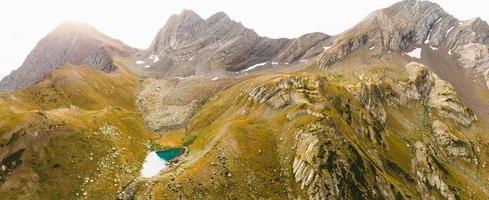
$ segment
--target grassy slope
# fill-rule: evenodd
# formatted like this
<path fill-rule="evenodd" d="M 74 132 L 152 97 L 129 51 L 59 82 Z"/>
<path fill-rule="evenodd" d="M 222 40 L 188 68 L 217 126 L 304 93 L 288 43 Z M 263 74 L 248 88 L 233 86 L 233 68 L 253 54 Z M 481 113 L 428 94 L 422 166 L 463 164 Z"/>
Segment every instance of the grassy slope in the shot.
<path fill-rule="evenodd" d="M 295 182 L 292 172 L 292 162 L 295 151 L 291 149 L 294 143 L 295 133 L 309 123 L 318 119 L 306 115 L 290 122 L 285 118 L 286 114 L 299 108 L 293 106 L 281 111 L 272 111 L 267 106 L 259 104 L 249 104 L 242 96 L 243 91 L 273 77 L 288 76 L 283 75 L 265 75 L 236 84 L 213 97 L 197 112 L 187 126 L 187 130 L 179 130 L 161 138 L 159 142 L 166 145 L 176 144 L 178 139 L 182 142 L 189 138 L 195 138 L 189 148 L 188 158 L 176 168 L 158 178 L 156 182 L 140 185 L 136 196 L 142 197 L 150 193 L 153 197 L 165 199 L 183 198 L 212 199 L 219 198 L 234 199 L 265 198 L 278 199 L 307 197 Z M 354 131 L 335 110 L 326 114 L 332 118 L 334 123 L 339 125 L 340 132 L 349 140 L 360 154 L 364 162 L 378 162 L 370 156 L 371 152 L 378 152 L 382 161 L 378 172 L 399 190 L 405 198 L 418 198 L 411 163 L 414 152 L 413 145 L 416 141 L 423 141 L 430 130 L 427 126 L 424 111 L 420 101 L 398 107 L 388 107 L 387 122 L 383 139 L 386 143 L 387 149 L 375 147 L 370 140 L 355 135 Z M 481 198 L 485 196 L 484 189 L 486 173 L 475 166 L 469 166 L 462 160 L 437 157 L 437 161 L 446 172 L 442 179 L 456 189 L 460 197 Z M 354 112 L 365 112 L 363 107 L 341 86 L 349 84 L 359 81 L 356 75 L 366 72 L 357 70 L 355 74 L 344 74 L 340 72 L 327 75 L 328 79 L 336 82 L 326 86 L 325 91 L 332 95 L 352 103 Z M 369 73 L 380 73 L 398 79 L 405 79 L 403 68 L 378 67 L 366 69 Z M 473 136 L 480 136 L 486 128 L 477 125 L 472 128 Z M 477 137 L 468 137 L 470 141 L 475 141 Z M 436 197 L 440 194 L 433 192 Z M 483 155 L 481 161 L 485 160 Z"/>
<path fill-rule="evenodd" d="M 101 73 L 86 67 L 65 66 L 53 73 L 42 82 L 30 88 L 11 94 L 0 94 L 0 141 L 2 153 L 11 154 L 24 148 L 21 159 L 23 163 L 16 168 L 2 186 L 0 193 L 8 199 L 70 199 L 87 191 L 87 198 L 114 199 L 118 191 L 138 175 L 138 168 L 144 157 L 146 142 L 155 136 L 144 129 L 141 118 L 134 105 L 134 94 L 138 86 L 138 81 L 134 75 L 122 69 L 112 74 Z M 247 199 L 254 198 L 283 199 L 308 198 L 295 181 L 291 168 L 295 152 L 293 148 L 297 131 L 319 119 L 309 116 L 303 116 L 291 121 L 286 119 L 286 114 L 300 109 L 301 105 L 291 106 L 279 111 L 273 111 L 265 105 L 249 102 L 243 94 L 245 90 L 275 77 L 286 77 L 290 74 L 264 74 L 229 87 L 208 100 L 193 117 L 185 129 L 174 130 L 158 139 L 160 146 L 168 147 L 190 144 L 186 159 L 177 166 L 154 181 L 138 185 L 136 196 L 144 198 L 150 196 L 157 199 L 187 198 L 192 199 Z M 403 196 L 417 198 L 411 165 L 414 142 L 424 139 L 430 130 L 427 125 L 420 102 L 400 107 L 389 107 L 384 140 L 388 149 L 379 149 L 368 140 L 358 136 L 331 104 L 324 113 L 337 125 L 343 137 L 352 144 L 364 162 L 373 161 L 369 152 L 378 151 L 382 158 L 380 174 L 401 191 Z M 479 169 L 463 161 L 438 157 L 438 161 L 447 173 L 442 179 L 456 189 L 461 197 L 482 198 L 487 169 Z M 402 68 L 377 67 L 357 70 L 352 74 L 341 72 L 320 75 L 334 81 L 322 88 L 330 95 L 351 103 L 354 112 L 366 112 L 363 108 L 342 86 L 358 82 L 358 75 L 366 72 L 381 73 L 404 80 Z M 482 134 L 486 126 L 478 124 L 464 131 L 470 140 L 485 143 L 488 139 Z M 318 74 L 299 73 L 294 75 L 309 76 Z M 487 161 L 485 154 L 481 154 L 481 162 Z M 482 151 L 486 153 L 487 147 L 482 145 Z"/>
<path fill-rule="evenodd" d="M 29 88 L 10 94 L 2 94 L 0 101 L 0 116 L 1 144 L 9 144 L 1 149 L 2 153 L 10 154 L 19 149 L 24 149 L 21 159 L 23 164 L 17 166 L 6 180 L 2 180 L 1 196 L 10 199 L 24 198 L 35 199 L 70 199 L 87 192 L 87 198 L 96 197 L 100 199 L 114 199 L 122 187 L 138 175 L 139 165 L 144 158 L 146 150 L 145 145 L 148 139 L 155 137 L 144 128 L 141 117 L 134 104 L 134 95 L 138 85 L 138 81 L 135 76 L 122 69 L 110 74 L 97 71 L 89 67 L 65 66 L 53 72 L 41 82 Z M 84 184 L 86 178 L 90 179 Z"/>

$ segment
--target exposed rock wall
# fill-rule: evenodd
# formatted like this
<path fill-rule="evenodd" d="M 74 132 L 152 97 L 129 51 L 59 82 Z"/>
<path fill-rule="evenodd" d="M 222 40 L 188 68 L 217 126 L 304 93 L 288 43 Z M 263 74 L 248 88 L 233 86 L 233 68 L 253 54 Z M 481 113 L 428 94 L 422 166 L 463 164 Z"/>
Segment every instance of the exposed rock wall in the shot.
<path fill-rule="evenodd" d="M 451 191 L 449 187 L 443 180 L 441 176 L 438 168 L 433 160 L 428 147 L 424 144 L 420 142 L 416 142 L 414 146 L 415 150 L 415 155 L 412 160 L 412 164 L 413 172 L 416 176 L 417 188 L 416 188 L 421 195 L 421 199 L 436 199 L 436 196 L 432 196 L 427 186 L 433 187 L 440 192 L 443 197 L 449 200 L 455 200 L 456 198 L 454 191 Z"/>
<path fill-rule="evenodd" d="M 312 120 L 295 134 L 294 142 L 294 159 L 291 165 L 293 174 L 299 188 L 306 192 L 310 199 L 387 199 L 406 198 L 409 192 L 415 192 L 422 199 L 435 199 L 440 196 L 449 199 L 457 199 L 459 194 L 444 178 L 448 172 L 439 164 L 439 160 L 452 159 L 462 160 L 476 165 L 480 163 L 474 146 L 460 130 L 473 124 L 478 119 L 458 98 L 456 93 L 450 84 L 442 80 L 425 66 L 418 63 L 411 63 L 405 66 L 405 78 L 392 78 L 376 73 L 370 74 L 357 83 L 338 86 L 334 78 L 317 76 L 280 76 L 268 80 L 252 88 L 244 90 L 249 102 L 268 105 L 272 110 L 279 111 L 288 110 L 287 119 L 292 122 L 305 114 L 314 117 L 317 121 Z M 406 146 L 412 149 L 412 157 L 406 159 L 410 162 L 409 171 L 403 172 L 380 152 L 394 151 L 387 140 L 389 130 L 387 109 L 403 107 L 413 103 L 419 104 L 424 108 L 423 112 L 427 119 L 426 135 Z M 402 181 L 416 186 L 413 191 L 406 191 L 387 178 L 385 172 L 389 168 L 393 168 L 404 177 Z M 298 109 L 287 109 L 297 105 Z M 433 141 L 433 144 L 425 145 L 429 141 Z"/>
<path fill-rule="evenodd" d="M 207 19 L 203 19 L 192 11 L 184 10 L 181 14 L 170 17 L 165 26 L 159 31 L 151 45 L 147 51 L 147 55 L 155 55 L 164 60 L 168 60 L 165 64 L 173 65 L 173 69 L 167 69 L 163 73 L 183 75 L 205 73 L 215 70 L 239 71 L 259 63 L 274 63 L 281 64 L 297 62 L 303 59 L 311 58 L 324 51 L 324 49 L 329 43 L 329 36 L 321 33 L 315 33 L 307 34 L 296 39 L 272 39 L 259 36 L 255 31 L 246 28 L 240 23 L 233 21 L 225 14 L 221 12 L 215 14 Z M 158 66 L 158 62 L 152 65 Z"/>
<path fill-rule="evenodd" d="M 319 60 L 319 64 L 323 67 L 325 67 L 343 59 L 353 51 L 363 46 L 381 48 L 383 52 L 392 51 L 401 51 L 412 45 L 422 45 L 426 43 L 438 47 L 445 36 L 446 31 L 450 28 L 450 25 L 458 21 L 448 14 L 440 7 L 436 4 L 427 1 L 405 0 L 387 8 L 375 12 L 366 17 L 363 21 L 344 33 L 338 36 L 334 44 L 334 47 L 322 54 Z"/>
<path fill-rule="evenodd" d="M 366 17 L 364 20 L 352 28 L 337 36 L 331 48 L 320 55 L 318 60 L 320 67 L 326 67 L 344 59 L 354 51 L 362 47 L 380 49 L 384 53 L 392 51 L 403 53 L 409 51 L 409 48 L 414 46 L 418 47 L 427 46 L 434 50 L 438 50 L 443 47 L 449 56 L 453 56 L 463 67 L 473 69 L 477 72 L 478 76 L 484 79 L 489 84 L 488 46 L 489 42 L 489 25 L 484 21 L 479 18 L 466 21 L 460 21 L 447 13 L 438 5 L 428 1 L 405 0 L 390 7 L 375 12 Z"/>
<path fill-rule="evenodd" d="M 394 199 L 395 195 L 399 193 L 395 187 L 391 187 L 386 179 L 374 169 L 372 163 L 366 162 L 362 159 L 362 155 L 347 141 L 343 138 L 342 133 L 332 127 L 325 127 L 319 124 L 311 124 L 298 132 L 296 136 L 296 154 L 292 166 L 296 181 L 300 184 L 300 188 L 306 191 L 310 199 L 375 199 L 379 198 Z"/>

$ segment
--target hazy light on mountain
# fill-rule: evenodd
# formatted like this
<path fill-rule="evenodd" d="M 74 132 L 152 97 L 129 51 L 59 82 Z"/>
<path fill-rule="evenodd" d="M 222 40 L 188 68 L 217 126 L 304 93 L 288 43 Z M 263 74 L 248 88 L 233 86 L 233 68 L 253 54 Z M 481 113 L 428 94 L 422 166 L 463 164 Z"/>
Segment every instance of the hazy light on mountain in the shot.
<path fill-rule="evenodd" d="M 102 32 L 110 36 L 121 40 L 129 45 L 140 48 L 147 48 L 159 29 L 164 25 L 167 19 L 171 14 L 178 13 L 184 8 L 193 10 L 203 17 L 207 17 L 219 11 L 225 11 L 232 19 L 242 22 L 245 26 L 253 29 L 261 35 L 274 38 L 283 37 L 296 37 L 305 33 L 314 32 L 323 32 L 329 34 L 337 34 L 352 26 L 372 11 L 391 5 L 398 1 L 392 0 L 361 1 L 357 0 L 327 1 L 319 0 L 287 1 L 280 0 L 260 1 L 256 0 L 238 1 L 212 0 L 203 1 L 199 0 L 142 0 L 138 1 L 94 0 L 75 1 L 55 0 L 36 1 L 32 0 L 20 0 L 16 1 L 4 1 L 0 3 L 0 25 L 3 29 L 0 33 L 0 79 L 21 65 L 26 56 L 39 40 L 62 22 L 68 20 L 82 21 L 94 26 Z M 467 19 L 479 16 L 484 19 L 489 19 L 489 14 L 486 10 L 485 1 L 475 0 L 458 1 L 452 0 L 436 0 L 446 11 L 461 19 Z"/>

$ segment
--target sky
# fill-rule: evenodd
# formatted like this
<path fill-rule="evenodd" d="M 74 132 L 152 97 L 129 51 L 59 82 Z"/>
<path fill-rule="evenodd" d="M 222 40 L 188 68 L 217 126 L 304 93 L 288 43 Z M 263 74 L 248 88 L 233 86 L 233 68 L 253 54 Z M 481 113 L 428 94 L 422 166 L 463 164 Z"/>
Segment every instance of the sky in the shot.
<path fill-rule="evenodd" d="M 159 29 L 163 26 L 170 15 L 179 13 L 184 9 L 192 9 L 205 19 L 218 11 L 224 11 L 233 19 L 243 23 L 246 27 L 254 29 L 259 35 L 275 38 L 284 37 L 291 38 L 312 32 L 322 32 L 332 35 L 338 34 L 354 25 L 370 13 L 381 8 L 387 7 L 398 0 L 262 0 L 41 0 L 9 0 L 11 1 L 0 1 L 0 79 L 21 65 L 25 58 L 39 40 L 64 21 L 76 21 L 88 23 L 107 35 L 118 39 L 131 46 L 143 49 L 147 48 Z M 433 0 L 455 17 L 464 20 L 479 17 L 485 20 L 489 19 L 486 0 Z"/>

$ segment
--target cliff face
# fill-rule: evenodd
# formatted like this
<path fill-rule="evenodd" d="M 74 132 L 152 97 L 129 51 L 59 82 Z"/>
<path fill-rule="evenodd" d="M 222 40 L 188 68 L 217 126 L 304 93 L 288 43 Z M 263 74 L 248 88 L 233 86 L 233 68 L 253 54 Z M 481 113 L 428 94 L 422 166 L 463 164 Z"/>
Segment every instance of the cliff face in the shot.
<path fill-rule="evenodd" d="M 487 23 L 479 18 L 466 21 L 460 21 L 444 11 L 439 5 L 428 1 L 405 0 L 387 8 L 379 10 L 371 14 L 354 27 L 337 36 L 331 48 L 323 53 L 318 59 L 320 67 L 325 68 L 339 61 L 343 60 L 353 52 L 363 47 L 377 52 L 381 55 L 391 52 L 397 52 L 404 54 L 411 52 L 413 48 L 417 48 L 425 50 L 435 51 L 452 58 L 465 68 L 474 69 L 478 77 L 489 81 L 488 58 L 487 52 L 489 41 L 489 27 Z"/>
<path fill-rule="evenodd" d="M 309 34 L 296 39 L 272 39 L 260 36 L 250 29 L 246 28 L 241 24 L 232 20 L 225 14 L 221 12 L 213 15 L 207 19 L 203 19 L 195 13 L 191 11 L 185 10 L 179 15 L 175 15 L 171 17 L 163 28 L 159 31 L 150 47 L 147 51 L 149 64 L 156 56 L 159 63 L 167 65 L 161 70 L 168 74 L 186 75 L 210 72 L 213 70 L 238 71 L 242 70 L 259 63 L 268 63 L 270 65 L 275 62 L 282 65 L 295 62 L 315 56 L 323 51 L 323 47 L 327 45 L 329 36 L 319 33 Z M 153 67 L 158 68 L 159 64 L 153 64 Z"/>
<path fill-rule="evenodd" d="M 456 199 L 457 193 L 442 177 L 451 176 L 437 165 L 437 159 L 459 159 L 476 165 L 480 164 L 474 145 L 460 132 L 465 127 L 470 127 L 478 118 L 460 101 L 450 84 L 440 79 L 425 66 L 417 63 L 411 63 L 405 67 L 408 80 L 402 81 L 392 77 L 376 78 L 383 75 L 374 72 L 358 83 L 342 86 L 331 83 L 334 79 L 314 77 L 289 77 L 268 82 L 253 89 L 249 94 L 251 100 L 268 105 L 275 110 L 280 110 L 289 106 L 302 105 L 300 111 L 290 112 L 287 116 L 291 122 L 307 115 L 320 119 L 303 126 L 295 135 L 294 149 L 295 154 L 292 166 L 294 177 L 302 189 L 306 191 L 310 199 L 363 199 L 382 198 L 391 199 L 408 196 L 408 192 L 414 192 L 421 198 L 433 198 L 433 191 L 448 199 Z M 416 191 L 406 191 L 389 180 L 389 174 L 383 174 L 396 165 L 381 152 L 393 151 L 391 133 L 397 131 L 386 122 L 393 120 L 388 110 L 394 108 L 398 109 L 413 102 L 425 108 L 424 114 L 427 127 L 425 136 L 421 136 L 414 140 L 403 144 L 413 151 L 412 157 L 407 157 L 405 162 L 410 162 L 409 171 L 405 171 L 403 184 L 416 184 Z M 341 94 L 340 90 L 351 95 Z M 333 109 L 332 113 L 326 110 Z M 338 87 L 335 92 L 334 87 Z"/>
<path fill-rule="evenodd" d="M 130 48 L 119 41 L 110 38 L 97 31 L 96 29 L 85 24 L 71 22 L 67 22 L 57 27 L 54 31 L 49 34 L 40 41 L 27 57 L 21 67 L 14 71 L 0 82 L 0 89 L 9 91 L 27 87 L 39 81 L 48 73 L 66 63 L 78 65 L 88 65 L 100 70 L 107 72 L 113 71 L 117 68 L 112 61 L 112 57 L 116 55 L 127 56 L 131 52 Z"/>
<path fill-rule="evenodd" d="M 372 47 L 376 47 L 384 52 L 391 51 L 404 51 L 413 45 L 419 45 L 428 44 L 438 47 L 445 38 L 450 27 L 458 23 L 458 21 L 447 13 L 440 7 L 436 4 L 427 1 L 405 0 L 387 8 L 376 11 L 368 16 L 358 24 L 352 28 L 339 35 L 333 47 L 322 55 L 320 59 L 320 64 L 324 66 L 331 64 L 342 59 L 353 51 L 363 46 Z"/>

